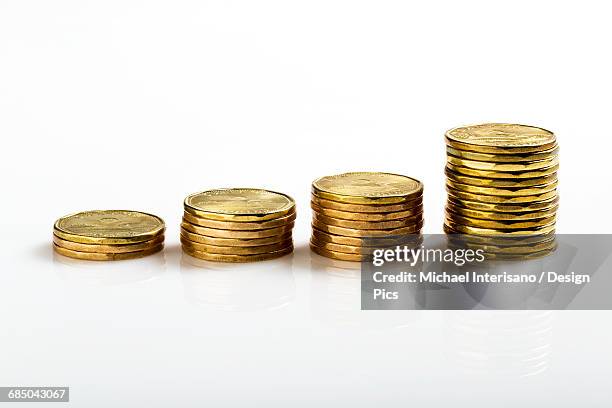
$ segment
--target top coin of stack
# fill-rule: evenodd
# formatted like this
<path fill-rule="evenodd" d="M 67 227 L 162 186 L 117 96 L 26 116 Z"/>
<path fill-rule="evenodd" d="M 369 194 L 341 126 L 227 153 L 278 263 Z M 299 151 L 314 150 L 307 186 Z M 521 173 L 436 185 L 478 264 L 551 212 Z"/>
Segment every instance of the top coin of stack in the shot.
<path fill-rule="evenodd" d="M 117 260 L 138 258 L 152 254 L 163 249 L 165 224 L 160 218 L 150 214 L 135 211 L 115 210 L 98 210 L 77 213 L 60 218 L 55 222 L 53 230 L 53 245 L 56 252 L 62 255 L 78 259 L 93 260 Z"/>
<path fill-rule="evenodd" d="M 388 173 L 368 172 L 353 172 L 319 178 L 312 183 L 311 205 L 313 212 L 311 249 L 318 254 L 330 258 L 348 261 L 358 261 L 366 259 L 372 247 L 397 244 L 420 234 L 423 224 L 423 209 L 422 202 L 423 186 L 421 182 L 406 176 Z"/>
<path fill-rule="evenodd" d="M 295 201 L 287 195 L 267 190 L 244 188 L 210 190 L 188 196 L 184 202 L 184 214 L 181 226 L 181 241 L 183 249 L 187 254 L 200 259 L 222 262 L 247 262 L 271 259 L 288 254 L 293 251 L 292 231 L 296 214 Z"/>
<path fill-rule="evenodd" d="M 446 186 L 448 194 L 445 221 L 446 233 L 496 237 L 497 241 L 489 241 L 487 248 L 494 252 L 504 252 L 498 246 L 506 244 L 502 239 L 521 237 L 528 238 L 530 250 L 522 245 L 510 245 L 509 252 L 516 252 L 518 247 L 528 252 L 547 250 L 554 245 L 553 238 L 559 199 L 557 193 L 558 147 L 555 136 L 552 132 L 537 127 L 513 124 L 491 123 L 452 129 L 446 132 L 447 157 L 446 174 Z"/>

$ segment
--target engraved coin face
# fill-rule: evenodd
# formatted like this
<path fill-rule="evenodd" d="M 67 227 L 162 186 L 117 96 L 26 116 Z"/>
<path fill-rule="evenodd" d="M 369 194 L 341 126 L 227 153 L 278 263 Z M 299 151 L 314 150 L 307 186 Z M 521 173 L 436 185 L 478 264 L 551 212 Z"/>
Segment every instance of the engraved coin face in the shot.
<path fill-rule="evenodd" d="M 145 240 L 162 233 L 165 227 L 163 220 L 153 215 L 136 211 L 116 210 L 97 210 L 82 212 L 64 217 L 56 221 L 54 228 L 56 232 L 60 237 L 68 239 L 75 237 L 80 237 L 86 240 L 91 239 L 130 240 Z"/>
<path fill-rule="evenodd" d="M 473 145 L 493 147 L 535 147 L 549 145 L 555 143 L 556 137 L 551 131 L 536 127 L 517 124 L 488 123 L 478 125 L 462 127 L 449 130 L 446 134 L 447 139 L 452 142 L 458 142 Z"/>
<path fill-rule="evenodd" d="M 200 212 L 216 214 L 239 215 L 259 215 L 276 214 L 280 215 L 289 213 L 294 209 L 295 203 L 293 199 L 286 195 L 271 191 L 259 189 L 235 188 L 233 189 L 226 189 L 210 190 L 188 196 L 185 201 L 185 206 Z"/>
<path fill-rule="evenodd" d="M 322 198 L 339 201 L 354 202 L 383 202 L 390 198 L 392 203 L 397 199 L 404 200 L 421 195 L 423 187 L 421 182 L 406 176 L 388 173 L 368 172 L 353 172 L 319 178 L 313 182 L 313 193 Z"/>

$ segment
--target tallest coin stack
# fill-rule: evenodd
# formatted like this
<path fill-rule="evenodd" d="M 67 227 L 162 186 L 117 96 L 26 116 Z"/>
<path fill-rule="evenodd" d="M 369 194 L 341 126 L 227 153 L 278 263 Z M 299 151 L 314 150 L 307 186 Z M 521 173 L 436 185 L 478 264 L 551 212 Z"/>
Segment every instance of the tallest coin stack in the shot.
<path fill-rule="evenodd" d="M 555 135 L 550 131 L 537 127 L 513 124 L 490 123 L 453 129 L 446 132 L 447 162 L 445 173 L 448 196 L 445 220 L 445 232 L 452 234 L 462 234 L 466 237 L 476 236 L 493 237 L 529 237 L 531 243 L 536 242 L 533 248 L 546 248 L 546 243 L 553 242 L 559 198 L 557 193 L 558 149 Z"/>

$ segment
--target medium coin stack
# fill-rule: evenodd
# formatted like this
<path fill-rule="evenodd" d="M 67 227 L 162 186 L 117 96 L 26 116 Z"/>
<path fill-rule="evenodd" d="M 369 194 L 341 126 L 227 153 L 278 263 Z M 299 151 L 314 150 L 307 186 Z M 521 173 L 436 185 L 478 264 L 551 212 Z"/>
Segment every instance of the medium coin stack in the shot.
<path fill-rule="evenodd" d="M 72 258 L 88 260 L 118 260 L 140 258 L 154 253 L 163 250 L 165 225 L 162 219 L 153 215 L 136 211 L 114 210 L 98 210 L 96 211 L 88 211 L 62 217 L 55 222 L 53 230 L 53 246 L 55 251 L 60 254 Z"/>
<path fill-rule="evenodd" d="M 266 260 L 280 257 L 293 252 L 292 231 L 296 214 L 295 201 L 287 195 L 263 189 L 233 188 L 210 190 L 190 195 L 185 199 L 183 221 L 181 225 L 181 240 L 183 251 L 189 255 L 204 260 L 222 262 L 249 262 Z"/>
<path fill-rule="evenodd" d="M 312 232 L 310 247 L 315 253 L 330 258 L 347 261 L 360 261 L 368 258 L 373 248 L 390 246 L 405 243 L 414 243 L 419 238 L 423 223 L 423 208 L 422 204 L 423 186 L 421 182 L 409 177 L 395 174 L 371 172 L 353 172 L 319 178 L 312 183 L 311 207 L 313 211 Z"/>
<path fill-rule="evenodd" d="M 535 254 L 550 252 L 554 247 L 554 233 L 559 200 L 557 192 L 558 148 L 555 135 L 548 130 L 524 125 L 491 123 L 452 129 L 446 132 L 447 162 L 445 171 L 446 175 L 447 200 L 445 222 L 445 231 L 450 234 L 461 234 L 465 242 L 476 245 L 491 253 Z"/>

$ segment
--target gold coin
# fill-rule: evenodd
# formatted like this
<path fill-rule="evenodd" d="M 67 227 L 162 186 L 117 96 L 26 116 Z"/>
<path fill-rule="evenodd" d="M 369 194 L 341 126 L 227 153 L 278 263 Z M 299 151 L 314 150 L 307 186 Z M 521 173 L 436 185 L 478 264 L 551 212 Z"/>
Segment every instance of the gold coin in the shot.
<path fill-rule="evenodd" d="M 186 238 L 190 241 L 208 245 L 217 246 L 246 247 L 250 247 L 268 245 L 288 240 L 292 238 L 292 233 L 290 232 L 281 235 L 277 235 L 263 238 L 250 238 L 245 239 L 235 238 L 219 238 L 206 236 L 190 232 L 182 228 L 180 234 L 182 238 Z"/>
<path fill-rule="evenodd" d="M 318 247 L 311 243 L 310 244 L 311 250 L 319 255 L 329 258 L 339 260 L 356 262 L 368 259 L 367 255 L 352 254 L 348 253 L 338 252 Z"/>
<path fill-rule="evenodd" d="M 343 244 L 339 244 L 318 239 L 314 234 L 311 238 L 310 243 L 320 248 L 336 252 L 365 255 L 372 255 L 374 250 L 381 249 L 391 249 L 399 246 L 403 248 L 405 246 L 409 248 L 417 248 L 422 242 L 422 241 L 400 244 L 402 243 L 396 243 L 392 245 L 385 245 L 368 247 L 366 246 L 356 246 Z"/>
<path fill-rule="evenodd" d="M 538 251 L 534 250 L 530 251 L 528 247 L 522 248 L 516 248 L 518 252 L 508 251 L 495 252 L 492 250 L 486 250 L 486 248 L 474 246 L 469 248 L 473 250 L 481 250 L 485 258 L 485 262 L 498 261 L 520 261 L 531 260 L 541 258 L 549 255 L 557 249 L 556 242 L 543 247 L 544 249 Z M 449 244 L 449 248 L 463 249 L 466 247 L 455 247 Z M 522 250 L 527 252 L 519 252 Z"/>
<path fill-rule="evenodd" d="M 311 203 L 311 208 L 316 212 L 323 215 L 335 218 L 358 221 L 365 221 L 376 222 L 397 220 L 414 216 L 418 214 L 422 214 L 423 208 L 422 204 L 419 205 L 410 210 L 385 213 L 359 213 L 337 210 L 321 207 L 312 202 Z"/>
<path fill-rule="evenodd" d="M 502 230 L 469 226 L 458 223 L 448 219 L 445 219 L 445 223 L 450 229 L 463 234 L 470 234 L 486 236 L 509 236 L 516 235 L 520 236 L 531 235 L 545 235 L 554 231 L 555 229 L 555 224 L 535 228 L 515 230 Z"/>
<path fill-rule="evenodd" d="M 495 262 L 505 262 L 503 263 L 512 262 L 520 262 L 531 261 L 547 257 L 554 253 L 557 249 L 556 244 L 554 247 L 541 251 L 529 253 L 502 253 L 484 252 L 484 254 L 487 264 L 491 264 Z"/>
<path fill-rule="evenodd" d="M 537 245 L 555 240 L 556 239 L 556 235 L 554 231 L 546 234 L 530 235 L 516 235 L 506 236 L 502 235 L 484 236 L 469 234 L 457 231 L 445 224 L 443 228 L 448 238 L 456 242 L 463 242 L 473 244 L 503 246 L 511 247 L 514 246 Z"/>
<path fill-rule="evenodd" d="M 480 170 L 461 166 L 457 166 L 447 162 L 447 168 L 456 173 L 481 178 L 506 179 L 527 179 L 545 177 L 555 174 L 558 170 L 560 166 L 556 165 L 545 169 L 511 172 Z"/>
<path fill-rule="evenodd" d="M 225 189 L 210 190 L 190 195 L 185 199 L 184 204 L 185 211 L 198 217 L 214 220 L 238 222 L 259 222 L 283 217 L 295 212 L 295 203 L 292 198 L 284 194 L 266 190 L 246 188 L 232 188 Z"/>
<path fill-rule="evenodd" d="M 144 257 L 152 254 L 158 252 L 163 249 L 163 244 L 158 244 L 158 245 L 148 249 L 140 251 L 120 253 L 98 253 L 77 251 L 69 249 L 53 244 L 53 247 L 56 252 L 64 256 L 77 259 L 99 261 L 111 261 L 133 259 Z"/>
<path fill-rule="evenodd" d="M 455 242 L 449 242 L 449 246 L 456 248 L 462 248 L 479 249 L 486 253 L 495 253 L 518 254 L 526 254 L 544 251 L 545 250 L 554 250 L 557 245 L 555 240 L 553 240 L 531 245 L 499 246 L 495 245 L 475 244 L 466 242 L 453 243 Z"/>
<path fill-rule="evenodd" d="M 488 187 L 474 186 L 453 181 L 454 180 L 447 179 L 447 186 L 456 190 L 480 195 L 489 195 L 509 197 L 514 196 L 521 196 L 540 195 L 553 190 L 557 189 L 557 183 L 553 183 L 545 186 L 539 186 L 519 188 L 500 188 Z"/>
<path fill-rule="evenodd" d="M 279 251 L 293 245 L 292 239 L 273 244 L 260 246 L 243 247 L 221 246 L 216 246 L 203 244 L 191 241 L 181 237 L 181 242 L 183 246 L 188 247 L 194 250 L 199 251 L 217 254 L 240 255 L 252 255 L 261 254 Z"/>
<path fill-rule="evenodd" d="M 524 236 L 517 236 L 503 237 L 497 236 L 493 237 L 489 237 L 470 235 L 463 235 L 452 232 L 447 232 L 447 236 L 448 242 L 456 247 L 466 247 L 473 248 L 477 247 L 484 248 L 497 248 L 497 252 L 503 252 L 510 253 L 514 251 L 518 253 L 529 252 L 523 248 L 540 248 L 545 249 L 549 246 L 556 244 L 555 234 L 537 235 L 528 237 Z"/>
<path fill-rule="evenodd" d="M 325 224 L 330 225 L 355 229 L 372 230 L 379 230 L 386 229 L 410 227 L 423 222 L 423 217 L 422 213 L 414 216 L 398 220 L 384 221 L 373 222 L 369 221 L 364 221 L 348 220 L 329 217 L 315 212 L 313 212 L 313 219 Z"/>
<path fill-rule="evenodd" d="M 164 235 L 161 235 L 151 240 L 132 244 L 117 244 L 113 245 L 97 244 L 85 244 L 64 240 L 53 234 L 53 242 L 58 246 L 67 249 L 80 252 L 101 253 L 120 253 L 135 252 L 152 248 L 164 242 Z"/>
<path fill-rule="evenodd" d="M 312 193 L 319 198 L 352 204 L 395 204 L 410 201 L 422 195 L 423 187 L 421 182 L 406 176 L 388 173 L 368 172 L 354 172 L 322 177 L 312 182 Z"/>
<path fill-rule="evenodd" d="M 557 248 L 556 244 L 552 248 L 541 251 L 530 253 L 521 253 L 517 254 L 507 253 L 493 253 L 491 252 L 485 253 L 486 261 L 520 261 L 533 260 L 541 258 L 548 256 L 554 252 Z"/>
<path fill-rule="evenodd" d="M 186 211 L 185 210 L 183 218 L 187 221 L 195 225 L 211 228 L 233 230 L 259 230 L 280 227 L 292 222 L 296 219 L 296 214 L 295 212 L 280 218 L 258 222 L 237 222 L 212 220 L 195 216 Z"/>
<path fill-rule="evenodd" d="M 493 203 L 489 203 L 458 198 L 448 195 L 447 198 L 447 203 L 451 203 L 452 205 L 475 210 L 508 213 L 513 213 L 517 212 L 521 213 L 534 211 L 553 210 L 557 211 L 559 200 L 558 196 L 551 200 L 535 202 L 515 203 L 507 203 L 503 204 Z"/>
<path fill-rule="evenodd" d="M 474 177 L 463 175 L 459 173 L 456 173 L 448 168 L 444 169 L 447 178 L 455 182 L 465 184 L 476 186 L 500 188 L 519 188 L 541 186 L 546 186 L 557 182 L 558 178 L 556 173 L 550 174 L 552 175 L 542 177 L 525 179 L 497 179 Z"/>
<path fill-rule="evenodd" d="M 328 242 L 320 241 L 313 237 L 312 236 L 310 244 L 320 248 L 332 251 L 358 255 L 362 255 L 367 254 L 371 255 L 373 250 L 376 248 L 372 247 L 352 246 L 332 243 Z"/>
<path fill-rule="evenodd" d="M 559 149 L 557 147 L 537 153 L 509 154 L 491 154 L 460 150 L 447 146 L 447 154 L 458 158 L 477 161 L 501 163 L 532 162 L 550 159 L 557 156 Z"/>
<path fill-rule="evenodd" d="M 538 227 L 543 227 L 555 224 L 556 220 L 556 216 L 533 220 L 488 220 L 466 217 L 447 211 L 445 215 L 445 219 L 457 223 L 468 226 L 471 226 L 480 228 L 501 229 L 505 230 L 526 229 Z"/>
<path fill-rule="evenodd" d="M 342 203 L 331 200 L 322 199 L 314 195 L 311 195 L 311 199 L 313 204 L 324 208 L 354 213 L 363 213 L 367 214 L 378 213 L 389 213 L 403 211 L 411 211 L 422 205 L 422 194 L 415 198 L 404 203 L 398 204 L 377 205 L 371 204 L 354 204 Z"/>
<path fill-rule="evenodd" d="M 540 152 L 552 149 L 556 146 L 556 136 L 551 132 L 541 128 L 530 126 L 515 124 L 493 123 L 486 123 L 477 125 L 454 128 L 446 132 L 445 136 L 447 145 L 456 149 L 472 151 L 483 153 L 506 154 L 533 153 Z"/>
<path fill-rule="evenodd" d="M 479 194 L 469 193 L 457 190 L 452 188 L 447 185 L 446 189 L 449 195 L 461 200 L 465 199 L 465 200 L 489 203 L 500 204 L 528 203 L 545 201 L 546 202 L 554 200 L 558 196 L 556 190 L 546 192 L 536 195 L 507 197 Z"/>
<path fill-rule="evenodd" d="M 466 208 L 456 205 L 452 202 L 448 201 L 446 206 L 447 210 L 460 215 L 475 218 L 494 220 L 528 220 L 545 218 L 556 215 L 557 207 L 553 207 L 552 209 L 547 209 L 539 211 L 519 212 L 503 212 L 483 211 Z"/>
<path fill-rule="evenodd" d="M 293 251 L 293 246 L 290 246 L 278 251 L 263 254 L 243 255 L 237 255 L 217 254 L 195 250 L 189 247 L 182 245 L 183 252 L 193 257 L 204 260 L 215 262 L 220 262 L 241 263 L 263 261 L 278 258 L 287 255 Z"/>
<path fill-rule="evenodd" d="M 181 227 L 186 230 L 193 233 L 218 238 L 238 238 L 242 239 L 259 238 L 264 238 L 274 236 L 282 235 L 292 231 L 294 223 L 292 222 L 282 227 L 273 228 L 262 230 L 253 230 L 247 231 L 229 230 L 210 228 L 198 226 L 183 220 Z"/>
<path fill-rule="evenodd" d="M 493 171 L 498 172 L 523 172 L 536 170 L 547 169 L 558 165 L 559 161 L 558 155 L 548 159 L 538 161 L 521 163 L 497 163 L 471 160 L 463 159 L 452 156 L 447 156 L 447 162 L 455 166 L 465 167 L 477 170 Z"/>
<path fill-rule="evenodd" d="M 60 218 L 54 223 L 54 234 L 64 240 L 87 244 L 127 244 L 148 241 L 164 233 L 165 225 L 162 219 L 156 216 L 138 211 L 116 210 L 96 210 L 77 213 Z"/>
<path fill-rule="evenodd" d="M 313 227 L 330 234 L 361 238 L 368 237 L 375 237 L 396 235 L 413 234 L 420 231 L 423 225 L 422 222 L 409 227 L 379 230 L 372 230 L 354 229 L 330 225 L 322 223 L 315 219 L 312 222 Z"/>
<path fill-rule="evenodd" d="M 385 247 L 405 244 L 409 245 L 413 244 L 418 245 L 422 241 L 422 237 L 419 233 L 407 234 L 398 236 L 380 237 L 363 239 L 365 238 L 352 237 L 330 234 L 315 228 L 312 228 L 312 237 L 318 241 L 350 246 L 354 246 Z"/>

